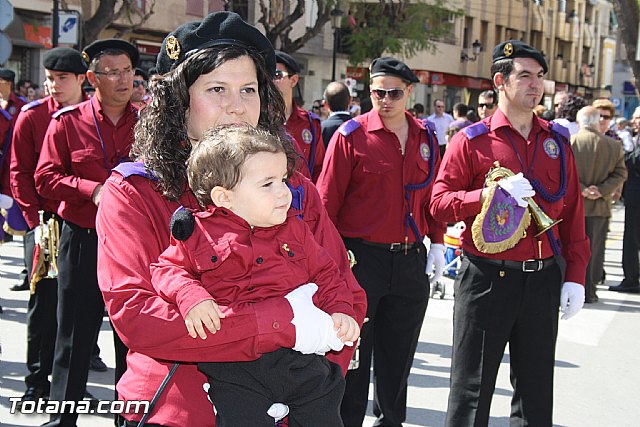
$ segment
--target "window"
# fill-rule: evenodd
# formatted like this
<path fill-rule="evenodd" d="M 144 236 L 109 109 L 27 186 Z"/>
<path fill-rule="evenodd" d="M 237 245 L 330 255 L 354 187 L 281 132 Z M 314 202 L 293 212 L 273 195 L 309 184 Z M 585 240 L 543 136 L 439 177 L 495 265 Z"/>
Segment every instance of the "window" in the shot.
<path fill-rule="evenodd" d="M 204 0 L 187 0 L 186 3 L 186 14 L 201 17 L 205 16 L 204 15 Z"/>

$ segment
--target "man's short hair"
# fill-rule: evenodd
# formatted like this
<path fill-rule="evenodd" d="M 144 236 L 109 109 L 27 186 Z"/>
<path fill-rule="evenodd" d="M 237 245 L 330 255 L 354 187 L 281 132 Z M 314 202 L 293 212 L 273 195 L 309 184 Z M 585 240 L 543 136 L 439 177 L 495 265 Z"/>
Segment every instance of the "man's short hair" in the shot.
<path fill-rule="evenodd" d="M 413 108 L 416 113 L 416 114 L 420 115 L 424 114 L 425 108 L 424 110 L 424 105 L 420 103 L 415 103 L 417 104 L 414 104 Z"/>
<path fill-rule="evenodd" d="M 468 112 L 469 108 L 466 104 L 462 103 L 455 103 L 453 107 L 453 111 L 460 117 L 462 117 L 466 116 L 467 112 Z"/>
<path fill-rule="evenodd" d="M 327 86 L 324 92 L 324 97 L 331 111 L 347 111 L 349 106 L 350 98 L 351 100 L 349 88 L 345 84 L 341 82 L 330 82 Z"/>
<path fill-rule="evenodd" d="M 488 90 L 481 92 L 479 95 L 479 97 L 486 99 L 491 99 L 495 104 L 496 99 L 495 92 L 492 90 Z"/>

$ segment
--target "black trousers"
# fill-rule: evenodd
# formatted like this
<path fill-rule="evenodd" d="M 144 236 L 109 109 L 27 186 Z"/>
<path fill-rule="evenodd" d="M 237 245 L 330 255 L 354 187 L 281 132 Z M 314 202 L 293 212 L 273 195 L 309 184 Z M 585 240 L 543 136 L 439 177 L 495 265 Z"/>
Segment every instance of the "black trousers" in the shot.
<path fill-rule="evenodd" d="M 368 303 L 367 316 L 370 320 L 362 326 L 360 348 L 360 365 L 358 369 L 348 371 L 346 378 L 347 384 L 341 408 L 342 419 L 346 427 L 361 426 L 365 418 L 373 355 L 374 395 L 373 409 L 376 417 L 375 426 L 400 426 L 406 419 L 407 383 L 429 297 L 429 280 L 425 273 L 426 261 L 426 249 L 423 245 L 407 251 L 392 252 L 388 250 L 369 246 L 356 239 L 345 239 L 346 247 L 354 252 L 357 262 L 353 269 L 356 278 L 366 292 Z"/>
<path fill-rule="evenodd" d="M 217 411 L 216 420 L 216 427 L 274 427 L 274 419 L 266 413 L 272 403 L 282 403 L 289 406 L 289 427 L 338 427 L 342 426 L 339 411 L 340 402 L 343 395 L 345 382 L 341 368 L 336 364 L 329 362 L 324 356 L 314 355 L 305 355 L 290 349 L 281 349 L 274 352 L 265 354 L 253 362 L 201 363 L 197 366 L 209 379 L 210 386 L 209 395 Z"/>
<path fill-rule="evenodd" d="M 629 206 L 625 205 L 625 223 L 623 239 L 623 246 L 622 263 L 625 281 L 632 285 L 638 284 L 640 277 L 640 261 L 639 257 L 640 243 L 640 206 Z"/>
<path fill-rule="evenodd" d="M 102 320 L 104 309 L 104 303 L 97 281 L 97 238 L 95 229 L 86 229 L 65 221 L 61 231 L 58 264 L 59 268 L 58 281 L 58 327 L 50 397 L 54 400 L 82 401 L 86 387 L 89 366 Z M 47 426 L 75 426 L 78 414 L 61 413 L 63 414 L 53 414 Z"/>
<path fill-rule="evenodd" d="M 557 262 L 538 272 L 530 273 L 508 269 L 464 257 L 454 287 L 455 294 L 453 328 L 453 348 L 451 372 L 451 384 L 446 423 L 447 427 L 487 426 L 496 377 L 507 343 L 509 347 L 511 382 L 514 389 L 511 406 L 511 426 L 551 426 L 553 407 L 553 381 L 562 271 Z"/>
<path fill-rule="evenodd" d="M 585 293 L 587 299 L 593 299 L 596 295 L 596 285 L 601 279 L 604 266 L 605 250 L 605 245 L 608 229 L 609 221 L 609 217 L 585 217 L 585 232 L 590 241 L 590 245 L 591 255 L 587 269 L 585 284 Z"/>
<path fill-rule="evenodd" d="M 27 313 L 27 358 L 26 362 L 29 373 L 25 378 L 26 387 L 35 387 L 49 392 L 50 387 L 49 376 L 52 372 L 57 328 L 57 316 L 56 318 L 58 288 L 56 279 L 44 279 L 36 284 L 35 293 L 30 295 Z M 31 276 L 33 257 L 33 252 L 35 244 L 35 230 L 31 230 L 25 234 L 24 243 L 25 262 L 27 266 L 27 278 Z"/>

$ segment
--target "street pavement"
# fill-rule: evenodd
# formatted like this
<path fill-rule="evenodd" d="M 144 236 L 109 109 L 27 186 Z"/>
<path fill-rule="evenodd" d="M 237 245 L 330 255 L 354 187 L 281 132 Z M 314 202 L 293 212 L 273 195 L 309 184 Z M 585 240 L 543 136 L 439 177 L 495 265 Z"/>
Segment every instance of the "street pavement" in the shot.
<path fill-rule="evenodd" d="M 640 316 L 640 295 L 609 292 L 606 287 L 622 280 L 621 260 L 624 208 L 616 204 L 607 242 L 606 261 L 606 284 L 598 290 L 600 302 L 588 305 L 575 317 L 568 321 L 560 321 L 556 363 L 554 426 L 568 427 L 623 427 L 640 426 L 640 406 L 638 402 L 640 371 L 635 364 L 640 362 L 640 340 L 637 333 Z M 407 427 L 444 425 L 447 403 L 451 354 L 453 295 L 453 280 L 444 278 L 445 294 L 442 300 L 439 293 L 430 301 L 409 381 Z M 0 303 L 5 311 L 0 316 L 0 342 L 2 349 L 0 364 L 0 426 L 35 426 L 48 421 L 47 415 L 10 414 L 10 397 L 20 397 L 24 391 L 26 340 L 26 312 L 28 291 L 14 292 L 8 289 L 16 283 L 22 264 L 22 246 L 20 239 L 0 246 Z M 110 368 L 105 373 L 90 372 L 88 390 L 98 398 L 107 400 L 113 398 L 114 355 L 111 329 L 106 316 L 99 338 L 102 358 Z M 492 405 L 490 426 L 509 426 L 510 400 L 512 390 L 509 379 L 509 360 L 508 348 L 500 370 Z M 100 427 L 113 426 L 112 416 L 80 415 L 78 427 Z M 374 418 L 368 416 L 364 425 L 370 426 Z"/>

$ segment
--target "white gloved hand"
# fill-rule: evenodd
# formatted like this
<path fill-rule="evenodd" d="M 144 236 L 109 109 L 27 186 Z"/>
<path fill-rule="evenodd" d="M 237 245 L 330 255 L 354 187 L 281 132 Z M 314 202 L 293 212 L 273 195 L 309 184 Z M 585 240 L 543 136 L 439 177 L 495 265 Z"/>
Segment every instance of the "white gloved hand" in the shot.
<path fill-rule="evenodd" d="M 289 413 L 289 407 L 282 403 L 273 403 L 267 411 L 268 415 L 274 418 L 275 422 L 279 421 L 286 417 Z"/>
<path fill-rule="evenodd" d="M 567 320 L 576 315 L 583 307 L 585 299 L 585 287 L 575 282 L 564 282 L 561 289 L 560 302 L 560 310 L 563 314 L 561 318 Z"/>
<path fill-rule="evenodd" d="M 435 270 L 431 278 L 431 282 L 435 283 L 439 281 L 442 277 L 444 271 L 445 263 L 445 246 L 442 244 L 438 244 L 432 243 L 429 250 L 426 263 L 426 273 L 429 275 Z"/>
<path fill-rule="evenodd" d="M 528 179 L 524 177 L 522 172 L 510 177 L 500 179 L 497 184 L 510 194 L 516 201 L 520 207 L 527 207 L 528 203 L 523 199 L 526 197 L 533 197 L 535 193 Z"/>
<path fill-rule="evenodd" d="M 296 341 L 293 349 L 304 354 L 314 354 L 323 355 L 329 350 L 341 351 L 344 345 L 337 336 L 332 318 L 325 312 L 316 307 L 313 303 L 312 298 L 318 288 L 315 283 L 308 283 L 297 288 L 286 295 L 285 297 L 289 302 L 292 308 L 294 316 L 291 323 L 295 325 L 296 335 Z"/>
<path fill-rule="evenodd" d="M 13 206 L 14 200 L 9 196 L 2 194 L 0 194 L 0 208 L 5 209 L 9 209 Z"/>

